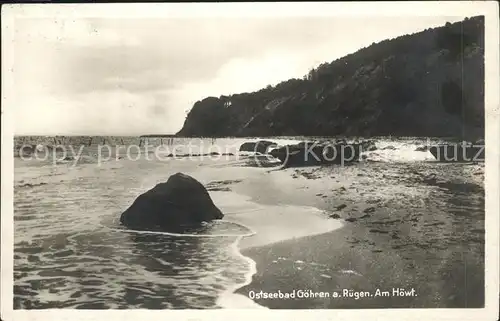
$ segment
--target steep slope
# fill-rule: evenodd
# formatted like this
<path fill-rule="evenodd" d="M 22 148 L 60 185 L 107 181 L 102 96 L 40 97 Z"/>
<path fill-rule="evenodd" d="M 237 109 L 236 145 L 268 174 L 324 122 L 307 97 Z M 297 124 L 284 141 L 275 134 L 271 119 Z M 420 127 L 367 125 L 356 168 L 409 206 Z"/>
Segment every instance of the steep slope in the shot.
<path fill-rule="evenodd" d="M 177 135 L 182 136 L 217 136 L 332 135 L 376 136 L 387 135 L 410 136 L 448 136 L 476 138 L 484 136 L 484 16 L 472 18 L 456 23 L 380 42 L 329 63 L 325 63 L 312 70 L 302 79 L 292 79 L 256 92 L 206 98 L 196 103 L 188 114 L 183 127 Z"/>

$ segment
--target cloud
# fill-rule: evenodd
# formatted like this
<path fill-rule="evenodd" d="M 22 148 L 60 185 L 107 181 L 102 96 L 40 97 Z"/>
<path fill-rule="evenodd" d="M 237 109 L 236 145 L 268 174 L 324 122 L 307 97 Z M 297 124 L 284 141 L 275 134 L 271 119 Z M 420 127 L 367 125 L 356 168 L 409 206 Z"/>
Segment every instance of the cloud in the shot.
<path fill-rule="evenodd" d="M 37 42 L 42 42 L 53 45 L 60 44 L 82 47 L 99 47 L 119 44 L 127 46 L 135 46 L 140 45 L 140 40 L 132 35 L 123 34 L 118 30 L 111 28 L 107 28 L 91 19 L 73 18 L 27 18 L 16 21 L 16 26 L 15 33 L 16 41 Z"/>
<path fill-rule="evenodd" d="M 17 134 L 28 133 L 112 133 L 176 132 L 182 125 L 186 112 L 195 101 L 211 96 L 256 90 L 289 78 L 303 76 L 311 68 L 323 62 L 333 60 L 374 42 L 444 24 L 462 18 L 430 17 L 357 18 L 341 17 L 245 18 L 185 18 L 154 19 L 140 18 L 105 18 L 67 19 L 30 18 L 16 20 L 14 48 L 15 56 L 14 74 L 15 84 Z"/>

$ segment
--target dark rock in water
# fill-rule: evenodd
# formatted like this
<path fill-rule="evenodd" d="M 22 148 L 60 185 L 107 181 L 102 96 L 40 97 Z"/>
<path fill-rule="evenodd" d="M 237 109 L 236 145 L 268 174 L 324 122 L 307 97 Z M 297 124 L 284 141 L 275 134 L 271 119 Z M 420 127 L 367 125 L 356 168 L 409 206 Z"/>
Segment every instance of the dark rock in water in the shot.
<path fill-rule="evenodd" d="M 324 164 L 345 164 L 359 160 L 360 154 L 363 149 L 362 144 L 332 143 L 302 142 L 295 145 L 288 145 L 272 150 L 269 154 L 281 161 L 285 167 L 314 166 Z"/>
<path fill-rule="evenodd" d="M 328 217 L 335 219 L 339 219 L 340 217 L 340 215 L 338 214 L 333 214 Z"/>
<path fill-rule="evenodd" d="M 363 152 L 364 151 L 374 151 L 378 149 L 374 141 L 372 140 L 365 140 L 367 141 L 363 141 L 360 143 L 362 147 Z"/>
<path fill-rule="evenodd" d="M 382 150 L 396 150 L 396 148 L 394 146 L 390 145 L 388 146 L 383 148 Z"/>
<path fill-rule="evenodd" d="M 240 147 L 239 151 L 245 151 L 252 152 L 254 151 L 256 146 L 256 142 L 244 142 Z"/>
<path fill-rule="evenodd" d="M 337 210 L 341 210 L 347 207 L 347 205 L 346 204 L 342 204 L 336 207 Z"/>
<path fill-rule="evenodd" d="M 216 156 L 222 156 L 227 155 L 229 154 L 220 154 L 217 152 L 211 152 L 209 153 L 201 153 L 175 154 L 169 153 L 166 157 L 184 158 L 195 157 Z"/>
<path fill-rule="evenodd" d="M 416 148 L 415 151 L 421 152 L 425 152 L 429 150 L 427 146 L 420 146 Z"/>
<path fill-rule="evenodd" d="M 276 146 L 276 143 L 269 141 L 263 140 L 259 140 L 261 141 L 253 142 L 246 142 L 241 145 L 239 151 L 252 152 L 264 154 L 268 151 L 269 147 Z"/>
<path fill-rule="evenodd" d="M 132 228 L 149 229 L 175 231 L 180 231 L 184 228 L 196 226 L 200 225 L 201 223 L 223 218 L 223 214 L 214 204 L 204 186 L 195 179 L 182 173 L 178 173 L 173 175 L 164 183 L 157 184 L 154 188 L 139 196 L 134 202 L 121 216 L 120 220 L 123 225 Z"/>
<path fill-rule="evenodd" d="M 438 161 L 443 162 L 485 162 L 485 145 L 467 144 L 459 143 L 461 144 L 447 144 L 432 146 L 428 149 L 431 153 Z"/>

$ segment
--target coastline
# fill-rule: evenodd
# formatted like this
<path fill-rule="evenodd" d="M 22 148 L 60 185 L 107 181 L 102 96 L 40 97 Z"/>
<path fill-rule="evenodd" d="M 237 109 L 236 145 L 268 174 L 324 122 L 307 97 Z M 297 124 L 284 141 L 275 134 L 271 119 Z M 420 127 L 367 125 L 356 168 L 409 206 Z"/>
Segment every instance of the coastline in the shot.
<path fill-rule="evenodd" d="M 236 293 L 268 308 L 281 309 L 330 308 L 478 308 L 484 306 L 484 296 L 478 295 L 484 288 L 484 211 L 484 191 L 480 185 L 484 171 L 481 165 L 467 164 L 456 167 L 431 162 L 415 163 L 406 164 L 368 163 L 341 168 L 335 167 L 319 167 L 267 172 L 270 178 L 257 193 L 243 184 L 234 190 L 247 195 L 257 202 L 266 204 L 269 196 L 279 203 L 314 206 L 328 213 L 330 220 L 343 221 L 343 227 L 328 232 L 283 240 L 264 245 L 241 247 L 241 253 L 256 262 L 256 272 L 252 277 L 252 282 L 237 289 Z M 318 293 L 340 291 L 346 289 L 354 296 L 340 299 L 326 298 L 264 299 L 255 297 L 255 293 L 292 293 L 300 290 Z M 357 290 L 373 293 L 378 289 L 385 292 L 395 289 L 414 290 L 415 295 L 401 296 L 355 298 Z M 463 208 L 459 194 L 466 198 L 471 190 L 477 197 L 477 208 Z M 276 179 L 273 175 L 279 176 L 280 184 L 286 184 L 287 188 L 270 195 L 266 190 L 271 189 Z M 383 178 L 386 184 L 380 184 Z"/>
<path fill-rule="evenodd" d="M 203 159 L 200 163 L 185 162 L 153 163 L 135 174 L 141 179 L 139 190 L 130 189 L 130 196 L 124 197 L 120 191 L 115 192 L 127 203 L 140 191 L 162 181 L 177 170 L 191 174 L 205 185 L 213 200 L 225 214 L 225 219 L 245 226 L 258 234 L 235 240 L 230 250 L 245 261 L 242 267 L 247 266 L 244 276 L 239 273 L 238 284 L 230 285 L 219 299 L 217 306 L 229 308 L 260 308 L 293 309 L 322 308 L 459 307 L 480 307 L 484 302 L 483 292 L 484 286 L 484 165 L 472 164 L 448 164 L 424 161 L 393 162 L 365 161 L 346 166 L 323 166 L 281 169 L 248 166 L 247 161 Z M 346 289 L 352 291 L 390 291 L 394 288 L 415 289 L 417 297 L 346 298 L 257 299 L 249 295 L 250 291 L 271 293 L 296 291 L 331 292 Z M 68 178 L 77 179 L 76 173 L 90 172 L 102 178 L 105 172 L 109 181 L 130 162 L 124 161 L 107 163 L 97 172 L 88 165 L 84 165 Z M 50 170 L 43 183 L 64 182 Z M 35 187 L 38 181 L 28 181 Z M 135 181 L 132 186 L 139 186 Z"/>

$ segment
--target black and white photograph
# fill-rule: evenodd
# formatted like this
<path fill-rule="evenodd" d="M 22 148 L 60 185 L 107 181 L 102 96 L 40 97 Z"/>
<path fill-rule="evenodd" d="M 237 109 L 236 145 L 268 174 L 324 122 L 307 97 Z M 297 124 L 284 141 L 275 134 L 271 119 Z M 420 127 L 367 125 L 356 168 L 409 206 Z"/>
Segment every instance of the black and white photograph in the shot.
<path fill-rule="evenodd" d="M 191 320 L 201 320 L 205 313 L 244 309 L 241 318 L 253 319 L 289 311 L 288 317 L 302 317 L 301 311 L 323 311 L 325 319 L 335 319 L 335 310 L 344 313 L 399 313 L 394 318 L 418 319 L 419 311 L 437 319 L 453 316 L 477 316 L 476 320 L 497 320 L 500 297 L 498 287 L 499 121 L 498 2 L 258 3 L 40 4 L 2 6 L 2 320 L 20 320 L 16 315 L 35 320 L 45 312 L 64 313 L 94 312 L 95 319 L 108 318 L 106 310 L 162 312 L 160 320 L 175 312 L 192 311 Z"/>

